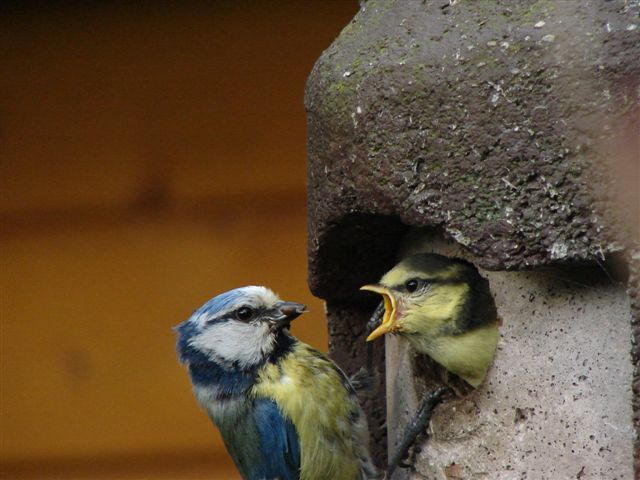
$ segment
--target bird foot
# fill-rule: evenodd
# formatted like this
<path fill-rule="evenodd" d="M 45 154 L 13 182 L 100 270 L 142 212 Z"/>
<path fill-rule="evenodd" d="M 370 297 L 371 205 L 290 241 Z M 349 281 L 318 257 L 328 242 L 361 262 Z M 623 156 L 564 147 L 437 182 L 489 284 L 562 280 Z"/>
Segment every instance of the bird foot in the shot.
<path fill-rule="evenodd" d="M 386 472 L 386 477 L 389 479 L 397 467 L 406 468 L 411 468 L 410 464 L 405 463 L 405 459 L 409 459 L 409 452 L 419 434 L 423 432 L 431 417 L 434 409 L 442 400 L 445 395 L 452 391 L 449 387 L 444 386 L 437 389 L 429 394 L 422 400 L 414 417 L 408 426 L 398 448 L 392 457 Z"/>

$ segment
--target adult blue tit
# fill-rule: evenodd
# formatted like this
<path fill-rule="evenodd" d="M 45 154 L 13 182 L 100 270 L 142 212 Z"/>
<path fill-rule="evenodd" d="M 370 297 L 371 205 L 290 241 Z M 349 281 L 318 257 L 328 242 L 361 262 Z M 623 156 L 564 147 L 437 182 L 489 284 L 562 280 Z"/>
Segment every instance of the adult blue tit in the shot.
<path fill-rule="evenodd" d="M 450 372 L 454 373 L 473 387 L 477 387 L 482 383 L 493 360 L 499 336 L 497 310 L 486 279 L 481 276 L 473 265 L 463 260 L 427 253 L 410 256 L 403 260 L 384 275 L 378 285 L 363 285 L 362 289 L 378 293 L 383 296 L 384 312 L 382 323 L 367 337 L 368 342 L 388 333 L 404 336 L 417 352 L 427 355 Z"/>
<path fill-rule="evenodd" d="M 176 327 L 178 333 L 177 348 L 180 361 L 187 366 L 196 399 L 220 431 L 226 447 L 243 478 L 247 480 L 295 479 L 314 480 L 364 480 L 378 477 L 368 450 L 369 437 L 366 419 L 347 377 L 333 362 L 320 352 L 294 338 L 288 330 L 291 321 L 306 310 L 302 304 L 281 301 L 270 289 L 258 286 L 248 286 L 220 294 L 195 311 L 189 319 Z"/>
<path fill-rule="evenodd" d="M 417 254 L 404 259 L 383 276 L 377 285 L 364 285 L 361 289 L 379 293 L 383 298 L 384 310 L 381 323 L 368 336 L 367 341 L 371 341 L 385 334 L 397 334 L 405 337 L 416 351 L 426 355 L 464 382 L 457 382 L 447 374 L 442 377 L 446 386 L 434 390 L 423 398 L 396 451 L 391 458 L 387 471 L 389 478 L 395 469 L 407 455 L 418 435 L 426 426 L 436 405 L 448 394 L 463 391 L 469 386 L 476 388 L 483 382 L 494 357 L 499 336 L 497 310 L 486 279 L 481 276 L 473 265 L 465 261 L 434 254 Z"/>

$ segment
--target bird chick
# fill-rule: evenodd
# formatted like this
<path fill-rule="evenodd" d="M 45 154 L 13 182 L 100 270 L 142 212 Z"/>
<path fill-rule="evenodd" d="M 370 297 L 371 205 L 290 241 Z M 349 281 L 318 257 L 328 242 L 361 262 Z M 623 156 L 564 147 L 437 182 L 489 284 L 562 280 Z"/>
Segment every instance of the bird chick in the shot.
<path fill-rule="evenodd" d="M 219 429 L 227 449 L 243 478 L 247 480 L 279 479 L 284 480 L 362 480 L 379 478 L 368 451 L 369 436 L 366 418 L 357 400 L 355 392 L 344 373 L 322 353 L 292 337 L 288 330 L 290 322 L 306 310 L 304 305 L 282 301 L 268 288 L 249 285 L 218 295 L 196 310 L 190 318 L 176 327 L 178 333 L 177 350 L 180 360 L 188 369 L 196 399 Z"/>
<path fill-rule="evenodd" d="M 499 336 L 497 310 L 486 279 L 481 276 L 472 264 L 460 259 L 453 259 L 441 255 L 424 253 L 410 256 L 403 260 L 384 275 L 378 284 L 362 286 L 362 290 L 368 290 L 382 295 L 384 304 L 382 322 L 368 336 L 367 341 L 371 341 L 385 334 L 397 334 L 405 337 L 416 351 L 427 355 L 448 372 L 452 373 L 475 389 L 483 382 L 494 357 Z M 424 398 L 402 442 L 398 452 L 392 458 L 387 471 L 389 476 L 407 453 L 418 434 L 427 424 L 433 409 L 451 387 L 458 394 L 460 389 L 445 375 L 444 382 L 448 387 L 438 389 Z"/>
<path fill-rule="evenodd" d="M 405 336 L 416 351 L 426 354 L 449 371 L 457 375 L 476 388 L 482 383 L 492 362 L 499 337 L 496 306 L 490 292 L 488 281 L 479 274 L 473 265 L 463 260 L 453 259 L 436 254 L 417 254 L 404 259 L 383 276 L 378 285 L 363 285 L 362 289 L 382 294 L 385 308 L 382 323 L 367 337 L 368 342 L 388 333 Z"/>

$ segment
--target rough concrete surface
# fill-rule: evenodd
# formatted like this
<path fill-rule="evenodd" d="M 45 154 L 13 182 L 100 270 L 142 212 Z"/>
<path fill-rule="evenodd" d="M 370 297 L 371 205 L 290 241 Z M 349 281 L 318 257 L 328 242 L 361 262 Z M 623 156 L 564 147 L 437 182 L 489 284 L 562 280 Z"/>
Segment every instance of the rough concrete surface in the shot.
<path fill-rule="evenodd" d="M 488 269 L 521 269 L 565 261 L 593 261 L 623 248 L 617 232 L 633 222 L 617 222 L 608 186 L 621 179 L 611 179 L 611 143 L 617 144 L 637 116 L 639 102 L 640 56 L 640 7 L 637 1 L 542 0 L 476 1 L 369 0 L 318 61 L 309 77 L 305 99 L 309 131 L 309 220 L 310 284 L 313 292 L 324 298 L 353 297 L 350 271 L 385 270 L 387 257 L 363 259 L 363 255 L 348 258 L 350 269 L 340 264 L 341 251 L 332 240 L 345 223 L 362 214 L 388 215 L 407 225 L 437 226 L 472 252 L 475 262 Z M 340 247 L 355 248 L 363 237 Z M 623 210 L 637 212 L 636 205 Z"/>
<path fill-rule="evenodd" d="M 578 441 L 600 413 L 594 410 L 586 420 L 561 402 L 560 389 L 569 386 L 571 406 L 600 408 L 600 392 L 617 391 L 622 385 L 596 368 L 596 363 L 612 376 L 616 368 L 637 370 L 617 394 L 610 394 L 604 407 L 613 409 L 619 397 L 636 406 L 633 422 L 640 428 L 640 336 L 639 255 L 633 244 L 639 233 L 640 103 L 640 4 L 639 0 L 457 0 L 368 0 L 331 46 L 322 54 L 309 77 L 305 99 L 308 116 L 309 285 L 313 293 L 327 301 L 331 353 L 348 372 L 361 367 L 363 323 L 376 305 L 357 288 L 376 280 L 395 263 L 402 240 L 411 227 L 426 227 L 457 243 L 461 254 L 483 269 L 495 271 L 497 286 L 508 270 L 528 270 L 508 276 L 507 293 L 517 286 L 541 299 L 540 269 L 577 264 L 600 266 L 621 252 L 631 270 L 628 291 L 632 301 L 625 314 L 621 286 L 554 287 L 560 296 L 533 302 L 537 313 L 521 319 L 515 299 L 503 296 L 503 310 L 514 317 L 503 332 L 517 331 L 523 342 L 502 338 L 510 369 L 502 380 L 515 388 L 506 393 L 494 384 L 491 400 L 479 395 L 478 405 L 494 404 L 501 428 L 507 428 L 507 406 L 518 408 L 519 415 L 542 422 L 545 397 L 533 401 L 523 379 L 513 380 L 508 373 L 528 366 L 529 359 L 508 349 L 523 347 L 535 365 L 547 358 L 545 346 L 557 347 L 565 332 L 571 332 L 572 344 L 595 373 L 575 386 L 568 380 L 577 369 L 559 354 L 547 362 L 563 383 L 542 379 L 540 368 L 530 374 L 554 403 L 545 410 L 558 423 L 561 411 L 578 426 L 556 423 Z M 622 450 L 606 455 L 606 439 L 621 440 L 622 430 L 614 436 L 609 419 L 601 420 L 589 458 L 580 464 L 567 439 L 559 434 L 546 442 L 526 429 L 534 420 L 520 420 L 521 436 L 538 448 L 519 452 L 511 467 L 543 464 L 545 458 L 557 458 L 561 476 L 535 476 L 532 469 L 528 478 L 565 478 L 574 462 L 580 468 L 567 478 L 616 478 L 597 471 L 626 455 Z M 606 350 L 598 357 L 583 356 L 593 342 L 580 332 L 592 332 L 608 339 L 596 313 L 610 308 L 621 314 L 615 318 L 616 356 L 605 366 Z M 379 465 L 384 464 L 384 399 L 375 395 L 366 406 L 375 436 L 374 450 Z M 503 438 L 512 440 L 507 451 L 516 453 L 515 433 L 486 440 L 498 449 Z M 519 478 L 496 460 L 493 466 L 505 478 Z M 594 306 L 594 316 L 578 313 L 579 302 Z M 628 357 L 632 346 L 629 311 L 634 310 L 633 357 Z M 390 395 L 388 410 L 393 416 L 395 397 Z M 632 387 L 636 393 L 633 401 L 624 395 Z M 564 457 L 553 457 L 561 448 L 569 450 Z M 541 337 L 558 335 L 558 343 Z M 453 479 L 459 468 L 447 471 Z M 640 443 L 634 451 L 640 461 Z"/>

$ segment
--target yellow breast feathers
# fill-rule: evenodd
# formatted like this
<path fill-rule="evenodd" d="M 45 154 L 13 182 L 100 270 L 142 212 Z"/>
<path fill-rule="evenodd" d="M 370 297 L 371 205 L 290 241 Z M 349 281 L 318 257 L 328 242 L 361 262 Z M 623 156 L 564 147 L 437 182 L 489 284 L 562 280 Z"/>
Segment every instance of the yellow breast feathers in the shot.
<path fill-rule="evenodd" d="M 352 480 L 358 479 L 360 474 L 359 450 L 368 443 L 368 433 L 365 419 L 355 396 L 345 387 L 346 379 L 336 365 L 315 349 L 303 343 L 297 343 L 290 354 L 276 364 L 267 364 L 258 375 L 258 380 L 251 393 L 258 397 L 273 399 L 283 415 L 291 420 L 298 434 L 301 453 L 301 480 L 321 479 Z"/>

